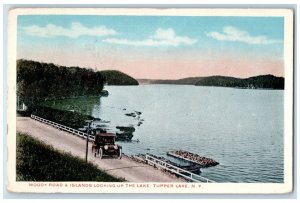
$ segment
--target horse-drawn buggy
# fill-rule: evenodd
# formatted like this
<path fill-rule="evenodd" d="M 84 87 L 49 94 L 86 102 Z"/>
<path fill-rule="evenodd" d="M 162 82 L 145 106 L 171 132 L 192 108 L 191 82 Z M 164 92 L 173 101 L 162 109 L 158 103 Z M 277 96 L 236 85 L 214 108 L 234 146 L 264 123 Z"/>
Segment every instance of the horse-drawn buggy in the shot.
<path fill-rule="evenodd" d="M 117 156 L 120 160 L 122 157 L 122 146 L 115 144 L 115 139 L 116 135 L 111 133 L 101 132 L 97 132 L 96 130 L 95 137 L 95 141 L 93 142 L 92 149 L 92 153 L 93 153 L 95 157 L 99 157 L 101 160 L 103 156 Z"/>

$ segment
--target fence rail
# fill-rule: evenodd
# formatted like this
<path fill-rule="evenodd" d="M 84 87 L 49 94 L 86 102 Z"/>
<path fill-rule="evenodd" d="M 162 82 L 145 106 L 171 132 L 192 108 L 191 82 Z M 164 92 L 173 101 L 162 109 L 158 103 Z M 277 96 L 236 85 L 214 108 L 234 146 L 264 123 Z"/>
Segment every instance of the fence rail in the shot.
<path fill-rule="evenodd" d="M 46 119 L 36 116 L 32 114 L 31 113 L 31 118 L 33 119 L 49 125 L 61 130 L 68 132 L 74 135 L 76 135 L 82 138 L 86 139 L 88 134 L 72 128 L 62 125 Z M 95 140 L 95 136 L 93 135 L 89 135 L 89 141 L 93 141 Z"/>
<path fill-rule="evenodd" d="M 174 173 L 184 178 L 194 182 L 200 182 L 213 183 L 216 182 L 209 179 L 193 173 L 189 171 L 185 170 L 173 165 L 166 162 L 158 159 L 148 154 L 146 154 L 146 160 L 149 165 L 154 165 L 158 167 L 166 170 L 172 173 Z"/>
<path fill-rule="evenodd" d="M 170 172 L 174 173 L 182 177 L 192 181 L 195 182 L 202 182 L 213 183 L 215 182 L 211 180 L 196 174 L 192 173 L 189 171 L 185 170 L 173 165 L 166 162 L 158 159 L 148 154 L 146 154 L 146 160 L 149 165 L 153 165 L 166 170 Z M 40 122 L 47 124 L 56 128 L 70 133 L 78 136 L 85 139 L 88 135 L 88 134 L 60 124 L 54 122 L 31 114 L 31 118 Z M 89 135 L 89 141 L 93 141 L 95 140 L 95 136 L 93 135 Z"/>

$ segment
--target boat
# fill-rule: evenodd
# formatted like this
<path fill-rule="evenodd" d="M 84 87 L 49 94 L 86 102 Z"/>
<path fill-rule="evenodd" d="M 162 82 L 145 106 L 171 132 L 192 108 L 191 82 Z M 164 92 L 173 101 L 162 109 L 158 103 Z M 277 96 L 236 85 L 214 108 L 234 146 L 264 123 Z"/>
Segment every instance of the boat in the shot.
<path fill-rule="evenodd" d="M 188 165 L 184 165 L 176 163 L 170 160 L 160 156 L 152 155 L 154 154 L 148 154 L 150 155 L 157 159 L 158 159 L 169 164 L 182 169 L 188 171 L 192 173 L 197 174 L 201 173 L 201 170 L 199 169 L 202 167 L 197 164 L 193 164 L 193 163 Z M 184 173 L 183 171 L 182 173 Z"/>
<path fill-rule="evenodd" d="M 219 164 L 218 162 L 212 159 L 200 156 L 201 155 L 196 154 L 186 151 L 180 150 L 175 151 L 167 152 L 167 155 L 170 156 L 183 160 L 187 161 L 191 163 L 199 165 L 202 167 L 208 167 L 215 166 Z"/>
<path fill-rule="evenodd" d="M 101 96 L 108 96 L 109 94 L 109 92 L 108 91 L 103 89 L 100 93 Z"/>

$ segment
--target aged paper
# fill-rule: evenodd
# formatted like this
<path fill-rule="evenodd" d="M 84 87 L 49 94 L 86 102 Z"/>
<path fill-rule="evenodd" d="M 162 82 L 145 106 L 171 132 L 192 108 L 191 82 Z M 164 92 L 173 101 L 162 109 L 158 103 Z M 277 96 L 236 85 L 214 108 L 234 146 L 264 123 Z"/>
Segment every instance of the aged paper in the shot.
<path fill-rule="evenodd" d="M 9 13 L 9 34 L 8 103 L 7 164 L 8 178 L 7 191 L 19 192 L 51 193 L 55 192 L 72 193 L 221 193 L 268 194 L 290 193 L 293 188 L 293 11 L 288 9 L 150 9 L 69 8 L 12 9 Z M 63 161 L 53 168 L 47 165 L 57 156 L 44 149 L 25 147 L 26 139 L 40 141 L 62 156 L 77 157 L 75 162 L 72 158 L 57 158 Z M 95 167 L 112 177 L 99 181 Z M 117 70 L 125 74 L 108 72 L 104 70 Z M 52 154 L 42 160 L 44 153 Z M 79 168 L 73 165 L 77 162 L 81 164 Z M 35 167 L 41 163 L 41 171 Z M 87 123 L 80 126 L 79 120 Z M 91 142 L 86 142 L 87 134 Z M 84 160 L 93 165 L 85 165 Z M 77 176 L 88 177 L 86 180 Z M 71 164 L 66 170 L 67 162 Z M 76 117 L 78 123 L 72 121 Z"/>

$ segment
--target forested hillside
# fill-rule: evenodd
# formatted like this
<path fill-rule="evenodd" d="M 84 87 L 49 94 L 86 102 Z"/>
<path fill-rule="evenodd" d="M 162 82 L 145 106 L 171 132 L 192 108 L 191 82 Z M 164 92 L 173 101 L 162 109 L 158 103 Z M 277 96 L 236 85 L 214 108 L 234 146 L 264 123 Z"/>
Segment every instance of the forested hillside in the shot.
<path fill-rule="evenodd" d="M 103 76 L 100 72 L 94 72 L 93 70 L 76 67 L 70 67 L 58 66 L 51 63 L 42 63 L 33 61 L 25 60 L 17 60 L 17 94 L 23 102 L 30 106 L 32 104 L 41 100 L 50 99 L 61 99 L 67 97 L 73 97 L 87 95 L 95 95 L 100 93 L 103 88 L 104 82 L 105 80 Z"/>
<path fill-rule="evenodd" d="M 95 71 L 91 69 L 76 67 L 68 67 L 55 65 L 52 63 L 42 63 L 34 61 L 21 59 L 17 61 L 17 94 L 19 97 L 20 101 L 24 102 L 28 107 L 41 101 L 44 101 L 50 99 L 58 99 L 71 98 L 81 96 L 85 96 L 100 95 L 101 92 L 105 83 L 109 85 L 138 85 L 137 81 L 131 77 L 121 72 L 112 70 L 104 71 Z"/>
<path fill-rule="evenodd" d="M 119 71 L 115 70 L 104 70 L 99 72 L 104 76 L 105 80 L 105 82 L 109 85 L 139 85 L 138 81 L 133 78 L 130 76 Z"/>
<path fill-rule="evenodd" d="M 257 76 L 243 79 L 230 77 L 218 76 L 213 76 L 204 78 L 196 83 L 197 86 L 217 86 L 228 87 L 245 88 L 249 88 L 256 89 L 260 88 L 267 89 L 284 89 L 284 78 L 282 77 L 276 77 L 272 75 L 259 75 L 261 76 Z"/>
<path fill-rule="evenodd" d="M 284 78 L 282 77 L 278 77 L 271 75 L 258 75 L 260 76 L 256 76 L 243 79 L 244 78 L 239 78 L 223 76 L 219 76 L 197 77 L 192 77 L 174 80 L 159 80 L 143 79 L 139 80 L 147 84 L 168 84 L 185 85 L 208 86 L 234 87 L 235 88 L 247 88 L 256 89 L 260 88 L 265 89 L 284 89 Z"/>

